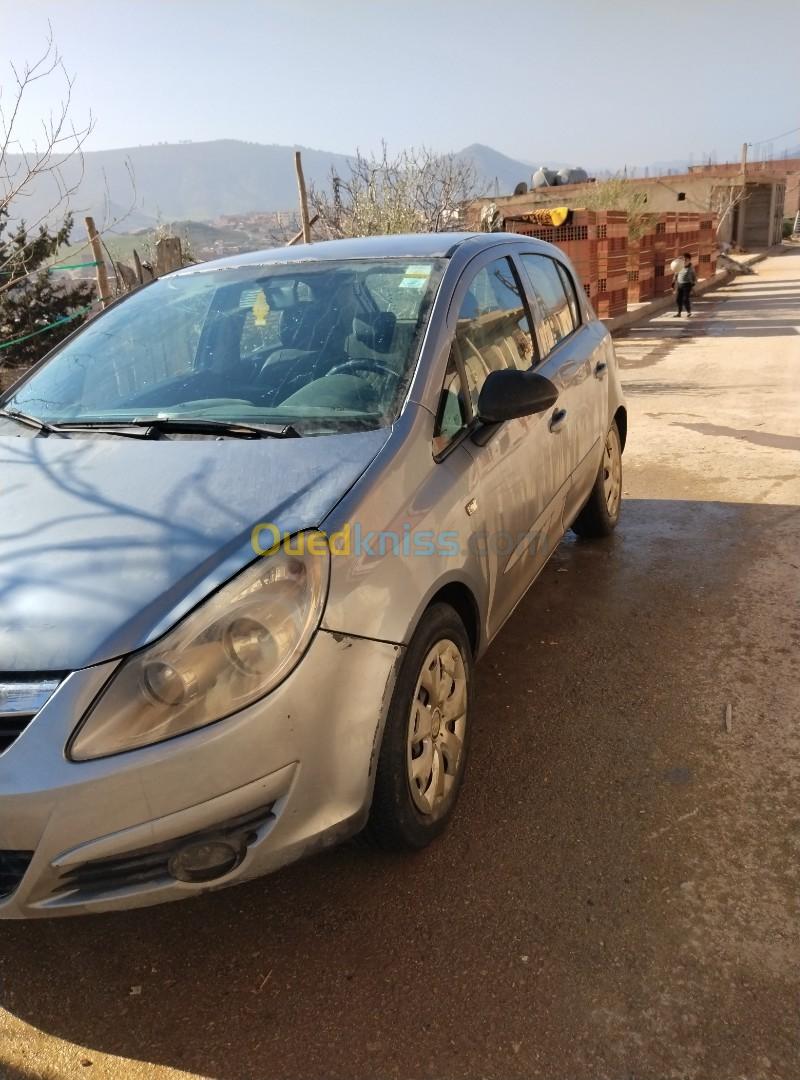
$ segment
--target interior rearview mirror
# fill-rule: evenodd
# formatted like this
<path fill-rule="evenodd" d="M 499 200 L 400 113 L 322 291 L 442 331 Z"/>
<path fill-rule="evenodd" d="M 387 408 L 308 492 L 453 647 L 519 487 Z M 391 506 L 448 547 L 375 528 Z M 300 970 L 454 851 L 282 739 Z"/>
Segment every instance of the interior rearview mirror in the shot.
<path fill-rule="evenodd" d="M 558 398 L 558 391 L 554 384 L 544 376 L 535 372 L 507 368 L 493 371 L 489 373 L 480 392 L 477 405 L 478 419 L 485 424 L 494 424 L 545 411 L 553 406 Z"/>

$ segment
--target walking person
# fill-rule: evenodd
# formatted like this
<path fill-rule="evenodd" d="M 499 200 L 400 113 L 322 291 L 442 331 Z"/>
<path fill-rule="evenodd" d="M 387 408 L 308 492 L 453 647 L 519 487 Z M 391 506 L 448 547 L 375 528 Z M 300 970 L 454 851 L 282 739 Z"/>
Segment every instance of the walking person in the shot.
<path fill-rule="evenodd" d="M 690 252 L 683 255 L 684 264 L 677 272 L 674 278 L 673 283 L 676 292 L 677 312 L 674 317 L 680 318 L 685 308 L 688 318 L 692 317 L 691 304 L 691 293 L 697 281 L 697 277 L 692 263 Z"/>

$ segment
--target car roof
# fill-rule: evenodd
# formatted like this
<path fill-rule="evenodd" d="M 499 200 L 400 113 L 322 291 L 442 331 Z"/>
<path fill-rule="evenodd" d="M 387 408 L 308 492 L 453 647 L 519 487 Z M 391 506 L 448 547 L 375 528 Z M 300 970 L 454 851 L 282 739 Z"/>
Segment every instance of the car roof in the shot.
<path fill-rule="evenodd" d="M 317 242 L 306 245 L 285 246 L 240 254 L 186 268 L 177 273 L 184 274 L 209 269 L 231 269 L 270 264 L 398 257 L 425 258 L 450 258 L 458 248 L 465 244 L 477 248 L 520 239 L 512 234 L 496 233 L 446 232 L 377 236 Z"/>

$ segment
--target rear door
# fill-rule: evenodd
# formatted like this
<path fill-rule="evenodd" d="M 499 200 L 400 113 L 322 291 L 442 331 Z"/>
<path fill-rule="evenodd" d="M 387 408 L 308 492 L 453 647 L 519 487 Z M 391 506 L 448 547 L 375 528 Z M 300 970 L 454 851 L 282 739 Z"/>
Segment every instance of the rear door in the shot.
<path fill-rule="evenodd" d="M 558 421 L 550 427 L 558 442 L 557 454 L 558 468 L 567 470 L 571 479 L 565 507 L 565 525 L 571 522 L 588 494 L 598 467 L 602 444 L 605 391 L 604 365 L 599 365 L 597 352 L 599 340 L 595 325 L 585 319 L 577 293 L 577 285 L 567 267 L 557 258 L 535 252 L 522 251 L 518 257 L 535 300 L 533 306 L 540 313 L 536 329 L 543 357 L 541 372 L 559 388 Z"/>

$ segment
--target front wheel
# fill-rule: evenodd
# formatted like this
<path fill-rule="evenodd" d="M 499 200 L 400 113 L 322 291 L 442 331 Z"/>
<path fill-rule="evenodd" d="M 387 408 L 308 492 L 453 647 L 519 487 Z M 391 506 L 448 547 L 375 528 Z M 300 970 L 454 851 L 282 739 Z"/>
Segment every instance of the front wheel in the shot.
<path fill-rule="evenodd" d="M 590 495 L 572 526 L 573 531 L 579 536 L 585 538 L 595 538 L 611 535 L 619 519 L 622 496 L 622 450 L 620 434 L 616 422 L 613 422 L 606 436 L 603 457 Z"/>
<path fill-rule="evenodd" d="M 472 713 L 473 655 L 462 620 L 448 604 L 435 604 L 425 613 L 410 643 L 401 667 L 388 713 L 379 758 L 372 806 L 365 836 L 380 847 L 397 850 L 423 848 L 444 830 L 456 803 L 466 765 Z"/>

